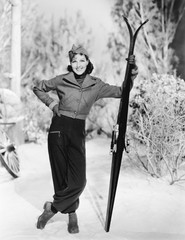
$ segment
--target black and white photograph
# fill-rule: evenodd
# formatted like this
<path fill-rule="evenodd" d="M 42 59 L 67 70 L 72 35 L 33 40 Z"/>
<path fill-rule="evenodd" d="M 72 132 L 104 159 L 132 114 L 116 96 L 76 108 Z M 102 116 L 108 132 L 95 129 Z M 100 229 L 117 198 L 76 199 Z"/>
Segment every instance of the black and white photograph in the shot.
<path fill-rule="evenodd" d="M 0 239 L 7 240 L 144 240 L 185 240 L 185 0 L 7 0 L 0 0 Z"/>

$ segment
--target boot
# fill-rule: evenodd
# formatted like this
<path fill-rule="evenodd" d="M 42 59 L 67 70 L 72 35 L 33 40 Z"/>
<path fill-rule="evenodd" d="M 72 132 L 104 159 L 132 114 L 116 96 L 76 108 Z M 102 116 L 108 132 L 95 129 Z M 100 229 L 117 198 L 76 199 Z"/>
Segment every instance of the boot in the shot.
<path fill-rule="evenodd" d="M 71 213 L 69 213 L 69 219 L 68 228 L 68 232 L 73 234 L 75 233 L 79 233 L 79 229 L 78 224 L 77 216 L 75 212 Z"/>
<path fill-rule="evenodd" d="M 47 202 L 44 204 L 44 208 L 43 206 L 44 211 L 39 217 L 37 223 L 37 228 L 40 229 L 44 229 L 45 226 L 49 220 L 50 219 L 56 214 L 52 212 L 51 209 L 51 204 L 53 203 L 49 202 Z"/>

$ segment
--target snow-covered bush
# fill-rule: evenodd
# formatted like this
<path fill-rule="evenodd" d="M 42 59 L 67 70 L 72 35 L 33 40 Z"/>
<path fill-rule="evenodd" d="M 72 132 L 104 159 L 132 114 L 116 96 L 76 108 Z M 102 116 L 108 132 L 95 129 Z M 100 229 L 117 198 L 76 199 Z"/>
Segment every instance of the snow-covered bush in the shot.
<path fill-rule="evenodd" d="M 16 118 L 17 120 L 22 114 L 22 104 L 20 99 L 14 92 L 9 89 L 4 88 L 0 88 L 0 121 L 5 122 L 16 122 Z"/>
<path fill-rule="evenodd" d="M 128 132 L 130 137 L 130 157 L 132 154 L 132 159 L 137 159 L 137 164 L 153 176 L 159 177 L 166 176 L 168 172 L 171 177 L 171 184 L 177 181 L 182 180 L 183 176 L 183 169 L 185 154 L 185 83 L 182 79 L 169 75 L 159 75 L 155 74 L 149 82 L 142 87 L 141 94 L 136 97 L 132 105 L 134 110 L 130 116 L 130 127 Z"/>

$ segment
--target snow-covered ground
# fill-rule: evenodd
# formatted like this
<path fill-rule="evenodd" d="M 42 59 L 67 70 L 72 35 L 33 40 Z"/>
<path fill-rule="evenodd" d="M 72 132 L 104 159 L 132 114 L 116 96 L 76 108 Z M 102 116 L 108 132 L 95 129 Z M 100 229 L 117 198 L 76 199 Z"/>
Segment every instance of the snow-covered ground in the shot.
<path fill-rule="evenodd" d="M 111 225 L 110 232 L 106 233 L 104 230 L 104 225 L 106 210 L 111 160 L 109 153 L 109 148 L 110 140 L 101 138 L 87 141 L 87 186 L 81 197 L 81 203 L 77 212 L 79 220 L 80 233 L 72 235 L 67 232 L 67 215 L 57 214 L 49 224 L 42 230 L 36 229 L 35 225 L 37 218 L 42 212 L 43 203 L 47 200 L 52 200 L 53 191 L 46 145 L 26 144 L 22 145 L 17 149 L 21 160 L 21 175 L 18 179 L 13 180 L 4 169 L 0 168 L 0 239 L 7 240 L 55 240 L 60 239 L 109 240 L 157 240 L 185 240 L 185 184 L 170 186 L 165 180 L 157 180 L 126 167 L 122 168 L 119 181 Z"/>

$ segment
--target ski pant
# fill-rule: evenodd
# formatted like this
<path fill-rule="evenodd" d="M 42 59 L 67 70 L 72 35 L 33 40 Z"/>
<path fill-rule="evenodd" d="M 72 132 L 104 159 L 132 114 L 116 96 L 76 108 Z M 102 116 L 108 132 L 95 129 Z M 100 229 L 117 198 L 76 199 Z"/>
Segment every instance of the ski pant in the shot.
<path fill-rule="evenodd" d="M 48 149 L 50 161 L 53 182 L 54 188 L 54 193 L 52 206 L 58 211 L 62 213 L 67 213 L 74 212 L 78 208 L 79 204 L 79 197 L 83 191 L 85 187 L 86 181 L 86 169 L 85 146 L 85 120 L 75 119 L 69 117 L 63 116 L 60 117 L 56 116 L 53 117 L 48 136 Z"/>

